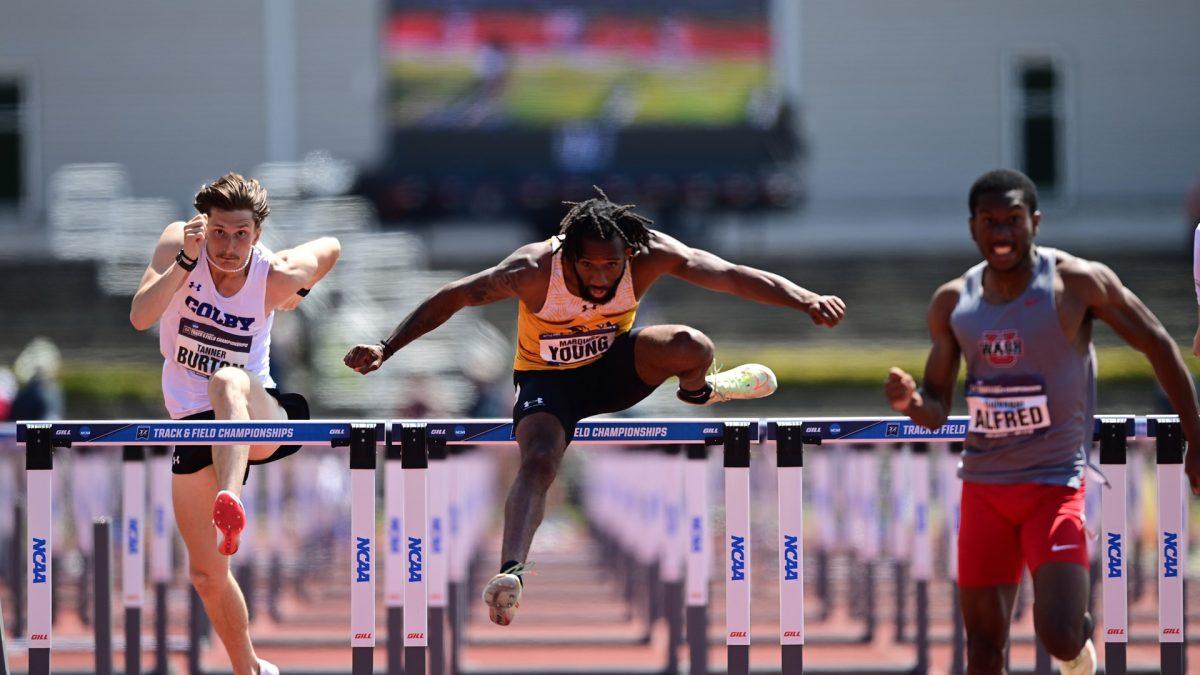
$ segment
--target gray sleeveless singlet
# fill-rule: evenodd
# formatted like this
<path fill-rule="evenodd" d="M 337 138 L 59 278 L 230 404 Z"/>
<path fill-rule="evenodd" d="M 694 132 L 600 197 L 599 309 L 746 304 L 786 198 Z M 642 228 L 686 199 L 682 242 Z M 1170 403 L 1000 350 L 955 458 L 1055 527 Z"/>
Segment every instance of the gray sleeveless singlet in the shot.
<path fill-rule="evenodd" d="M 980 263 L 966 272 L 964 289 L 951 316 L 951 326 L 967 363 L 966 397 L 971 420 L 958 475 L 965 480 L 986 483 L 1044 483 L 1079 488 L 1091 442 L 1096 395 L 1094 350 L 1091 345 L 1082 353 L 1067 340 L 1058 318 L 1053 290 L 1056 260 L 1055 249 L 1035 248 L 1036 268 L 1028 286 L 1020 296 L 1005 304 L 992 304 L 983 299 L 983 274 L 987 263 Z"/>

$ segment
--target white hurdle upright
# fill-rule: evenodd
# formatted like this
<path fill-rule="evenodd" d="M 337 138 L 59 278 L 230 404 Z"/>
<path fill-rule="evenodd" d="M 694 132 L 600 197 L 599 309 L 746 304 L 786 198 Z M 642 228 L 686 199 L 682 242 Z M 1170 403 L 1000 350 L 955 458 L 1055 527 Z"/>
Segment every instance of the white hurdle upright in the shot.
<path fill-rule="evenodd" d="M 126 675 L 137 675 L 141 673 L 141 643 L 142 611 L 145 593 L 145 541 L 146 535 L 145 520 L 146 464 L 145 460 L 146 448 L 140 445 L 126 445 L 123 450 L 123 494 L 121 551 L 122 549 L 122 595 L 125 611 Z"/>
<path fill-rule="evenodd" d="M 684 515 L 687 525 L 687 549 L 685 571 L 685 622 L 688 647 L 690 675 L 708 675 L 708 610 L 712 555 L 711 530 L 708 517 L 708 454 L 710 446 L 723 444 L 723 437 L 712 437 L 701 445 L 688 445 L 685 468 Z"/>
<path fill-rule="evenodd" d="M 49 424 L 28 425 L 25 429 L 27 486 L 27 517 L 26 542 L 30 552 L 30 563 L 27 575 L 27 589 L 28 670 L 31 675 L 48 675 L 51 671 L 52 626 L 51 599 L 53 541 L 52 537 L 53 427 Z"/>
<path fill-rule="evenodd" d="M 1187 531 L 1185 478 L 1183 472 L 1183 444 L 1180 425 L 1177 419 L 1170 420 L 1159 419 L 1147 431 L 1156 438 L 1158 503 L 1159 564 L 1158 569 L 1160 659 L 1162 675 L 1183 675 L 1187 670 L 1185 662 L 1186 650 L 1184 623 L 1184 578 L 1187 567 Z"/>
<path fill-rule="evenodd" d="M 404 634 L 403 612 L 405 585 L 406 548 L 403 523 L 404 501 L 404 471 L 402 467 L 401 441 L 393 436 L 394 428 L 389 424 L 386 436 L 384 479 L 384 495 L 386 551 L 384 558 L 384 592 L 386 611 L 387 639 L 387 673 L 400 673 L 403 669 L 404 641 L 400 636 Z"/>
<path fill-rule="evenodd" d="M 805 614 L 803 566 L 804 555 L 803 474 L 804 462 L 802 424 L 784 422 L 777 425 L 776 438 L 779 512 L 778 535 L 780 594 L 780 634 L 782 673 L 803 673 L 804 620 Z"/>
<path fill-rule="evenodd" d="M 404 475 L 403 486 L 403 534 L 402 550 L 407 559 L 404 580 L 404 595 L 403 636 L 405 673 L 425 673 L 429 626 L 428 607 L 428 576 L 425 570 L 425 558 L 428 524 L 428 453 L 426 425 L 418 423 L 402 423 L 399 428 L 401 439 L 401 463 Z M 398 426 L 393 424 L 393 440 Z"/>
<path fill-rule="evenodd" d="M 168 586 L 172 579 L 172 551 L 171 546 L 175 533 L 170 491 L 171 485 L 171 457 L 168 446 L 152 446 L 147 468 L 150 480 L 151 518 L 150 569 L 154 590 L 155 622 L 155 673 L 168 673 L 168 627 L 167 614 Z"/>
<path fill-rule="evenodd" d="M 1128 615 L 1128 566 L 1124 552 L 1128 544 L 1127 503 L 1128 478 L 1126 463 L 1127 420 L 1123 418 L 1105 418 L 1100 423 L 1100 463 L 1108 484 L 1102 488 L 1102 534 L 1100 542 L 1101 556 L 1104 656 L 1106 673 L 1124 673 L 1127 669 L 1127 648 L 1129 628 Z"/>
<path fill-rule="evenodd" d="M 351 557 L 351 625 L 352 667 L 355 675 L 373 673 L 373 655 L 375 644 L 375 616 L 376 504 L 375 474 L 377 462 L 377 434 L 379 430 L 375 423 L 352 426 L 350 444 L 351 502 L 351 526 L 350 531 Z"/>
<path fill-rule="evenodd" d="M 726 525 L 725 539 L 726 543 L 726 624 L 727 672 L 731 675 L 748 675 L 751 622 L 751 535 L 749 467 L 750 463 L 750 441 L 747 425 L 726 424 L 724 456 Z"/>
<path fill-rule="evenodd" d="M 427 548 L 428 572 L 428 591 L 429 623 L 438 629 L 429 632 L 429 675 L 443 675 L 446 671 L 446 660 L 447 648 L 445 636 L 448 595 L 448 558 L 447 523 L 449 504 L 449 473 L 447 447 L 444 436 L 428 436 L 427 441 L 429 463 L 428 476 L 428 544 Z"/>

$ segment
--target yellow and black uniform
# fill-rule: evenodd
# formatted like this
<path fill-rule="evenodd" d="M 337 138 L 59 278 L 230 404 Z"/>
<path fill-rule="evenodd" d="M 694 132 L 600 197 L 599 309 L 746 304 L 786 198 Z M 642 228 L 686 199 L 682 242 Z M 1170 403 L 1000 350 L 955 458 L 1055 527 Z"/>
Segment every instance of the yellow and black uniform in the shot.
<path fill-rule="evenodd" d="M 559 418 L 570 440 L 578 420 L 593 415 L 624 410 L 648 396 L 656 387 L 644 383 L 637 375 L 634 359 L 634 340 L 637 331 L 632 329 L 638 305 L 631 274 L 632 259 L 627 262 L 613 297 L 603 304 L 591 302 L 569 291 L 564 280 L 561 238 L 555 237 L 551 242 L 554 250 L 549 284 L 543 306 L 535 313 L 521 301 L 518 312 L 518 341 L 514 364 L 514 383 L 518 391 L 513 412 L 514 424 L 532 413 L 547 412 Z"/>

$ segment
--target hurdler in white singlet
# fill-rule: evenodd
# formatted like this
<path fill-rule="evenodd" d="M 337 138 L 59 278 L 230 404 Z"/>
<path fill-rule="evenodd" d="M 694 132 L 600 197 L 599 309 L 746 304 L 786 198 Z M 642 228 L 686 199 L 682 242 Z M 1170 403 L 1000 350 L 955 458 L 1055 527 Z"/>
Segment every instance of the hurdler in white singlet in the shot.
<path fill-rule="evenodd" d="M 243 287 L 231 297 L 220 296 L 212 279 L 205 251 L 201 252 L 197 266 L 171 300 L 160 321 L 160 350 L 164 358 L 162 381 L 165 404 L 172 418 L 176 419 L 211 409 L 208 393 L 208 380 L 212 373 L 225 366 L 242 368 L 257 376 L 265 387 L 272 388 L 275 384 L 269 373 L 270 332 L 274 313 L 265 311 L 266 284 L 271 268 L 270 254 L 257 244 L 252 250 L 248 276 Z"/>

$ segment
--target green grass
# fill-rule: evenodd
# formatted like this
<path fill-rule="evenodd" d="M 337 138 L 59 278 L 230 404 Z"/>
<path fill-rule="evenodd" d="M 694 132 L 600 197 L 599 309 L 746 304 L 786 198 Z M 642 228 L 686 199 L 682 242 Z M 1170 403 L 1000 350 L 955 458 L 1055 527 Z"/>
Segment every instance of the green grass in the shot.
<path fill-rule="evenodd" d="M 730 61 L 713 63 L 701 69 L 690 69 L 680 72 L 661 70 L 649 73 L 641 78 L 636 89 L 637 113 L 635 120 L 640 123 L 733 124 L 745 119 L 747 103 L 752 92 L 765 83 L 768 72 L 762 63 Z"/>
<path fill-rule="evenodd" d="M 781 383 L 796 385 L 876 386 L 882 384 L 890 367 L 895 366 L 905 369 L 920 379 L 929 348 L 924 345 L 892 345 L 875 347 L 861 344 L 806 346 L 768 344 L 756 346 L 717 347 L 717 363 L 728 367 L 747 362 L 763 363 L 774 370 Z M 1154 380 L 1153 370 L 1143 355 L 1127 347 L 1105 346 L 1096 348 L 1099 364 L 1098 379 L 1101 383 L 1119 384 L 1148 383 Z M 1200 373 L 1195 359 L 1186 359 L 1194 376 Z M 965 375 L 965 365 L 960 368 L 960 381 Z"/>

